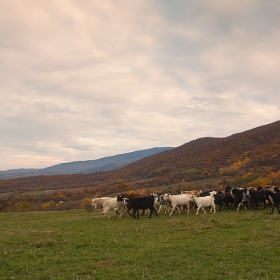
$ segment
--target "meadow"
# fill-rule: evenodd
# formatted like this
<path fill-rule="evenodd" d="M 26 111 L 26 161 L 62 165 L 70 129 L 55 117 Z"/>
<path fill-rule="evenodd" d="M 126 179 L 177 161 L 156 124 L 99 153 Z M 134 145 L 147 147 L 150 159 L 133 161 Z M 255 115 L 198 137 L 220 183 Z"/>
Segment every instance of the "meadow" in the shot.
<path fill-rule="evenodd" d="M 214 215 L 208 212 L 205 216 L 202 212 L 197 215 L 193 211 L 188 215 L 184 213 L 180 215 L 166 216 L 161 212 L 158 217 L 149 218 L 147 213 L 138 220 L 125 216 L 119 218 L 112 212 L 111 218 L 104 218 L 100 210 L 96 210 L 91 213 L 81 210 L 37 212 L 20 212 L 0 213 L 0 279 L 96 279 L 130 279 L 164 279 L 216 279 L 280 279 L 279 263 L 280 259 L 279 249 L 280 215 L 275 213 L 271 216 L 270 209 L 242 211 L 238 212 L 231 210 L 222 210 Z"/>

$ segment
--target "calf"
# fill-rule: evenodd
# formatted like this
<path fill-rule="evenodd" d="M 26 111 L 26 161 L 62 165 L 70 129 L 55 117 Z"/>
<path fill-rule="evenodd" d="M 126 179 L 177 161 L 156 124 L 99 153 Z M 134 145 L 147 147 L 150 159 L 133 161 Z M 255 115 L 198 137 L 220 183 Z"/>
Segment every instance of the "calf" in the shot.
<path fill-rule="evenodd" d="M 267 208 L 266 207 L 266 201 L 267 197 L 266 192 L 260 189 L 257 190 L 251 189 L 249 191 L 253 205 L 253 206 L 257 211 L 258 209 L 259 203 L 262 203 L 263 205 L 263 209 Z"/>
<path fill-rule="evenodd" d="M 196 196 L 197 197 L 199 197 L 201 195 L 202 191 L 203 190 L 193 190 L 189 191 L 181 191 L 182 194 L 187 194 L 191 195 L 192 194 Z"/>
<path fill-rule="evenodd" d="M 227 193 L 225 193 L 225 207 L 226 205 L 227 209 L 232 208 L 232 207 L 234 203 L 234 198 L 231 194 Z"/>
<path fill-rule="evenodd" d="M 98 204 L 102 205 L 103 209 L 103 212 L 104 216 L 109 218 L 110 216 L 110 210 L 115 210 L 117 215 L 120 217 L 122 216 L 121 212 L 119 212 L 122 208 L 122 203 L 118 201 L 117 202 L 117 198 L 103 197 L 99 198 L 93 198 L 92 201 L 92 205 L 96 206 Z"/>
<path fill-rule="evenodd" d="M 273 214 L 275 206 L 277 208 L 279 215 L 280 213 L 279 207 L 280 201 L 280 192 L 273 192 L 269 190 L 266 191 L 267 196 L 272 198 L 272 207 L 271 214 Z"/>
<path fill-rule="evenodd" d="M 168 198 L 166 201 L 165 196 L 165 194 L 161 194 L 160 197 L 160 202 L 164 208 L 164 212 L 165 216 L 169 211 L 169 207 L 172 211 L 172 207 L 171 202 Z M 158 212 L 159 214 L 159 211 Z"/>
<path fill-rule="evenodd" d="M 235 188 L 231 189 L 231 192 L 234 197 L 235 201 L 235 205 L 237 205 L 237 211 L 239 211 L 241 205 L 244 205 L 245 209 L 247 210 L 248 203 L 251 202 L 251 198 L 248 189 L 240 189 Z"/>
<path fill-rule="evenodd" d="M 227 209 L 232 208 L 232 207 L 234 203 L 234 196 L 233 196 L 231 191 L 232 189 L 232 187 L 230 186 L 226 186 L 225 191 L 225 207 L 226 205 Z"/>
<path fill-rule="evenodd" d="M 180 206 L 182 206 L 186 205 L 188 210 L 187 209 L 187 214 L 189 214 L 190 202 L 190 195 L 184 194 L 174 195 L 164 194 L 164 199 L 165 201 L 170 200 L 172 206 L 172 210 L 171 211 L 170 216 L 172 215 L 174 210 L 177 208 L 179 212 L 179 214 L 181 214 L 180 210 Z"/>
<path fill-rule="evenodd" d="M 126 205 L 127 203 L 131 204 L 133 210 L 132 214 L 133 214 L 134 219 L 139 219 L 139 209 L 144 209 L 142 210 L 149 209 L 150 211 L 149 219 L 150 217 L 151 219 L 152 214 L 155 214 L 157 218 L 158 215 L 156 210 L 154 207 L 154 197 L 152 196 L 148 196 L 148 197 L 130 198 L 124 198 L 124 204 Z"/>
<path fill-rule="evenodd" d="M 154 193 L 152 195 L 154 198 L 154 206 L 158 214 L 161 210 L 162 206 L 166 205 L 165 204 L 163 200 L 163 198 L 162 194 L 158 194 Z"/>
<path fill-rule="evenodd" d="M 216 193 L 218 194 L 214 194 L 214 200 L 215 204 L 219 206 L 219 212 L 224 204 L 225 204 L 226 200 L 226 195 L 224 193 L 220 192 Z"/>
<path fill-rule="evenodd" d="M 125 194 L 121 194 L 117 196 L 117 201 L 124 203 L 123 202 L 125 198 L 126 198 L 130 199 L 142 197 L 146 197 L 148 196 L 143 194 L 137 193 L 123 193 Z M 130 212 L 133 208 L 131 204 L 129 202 L 125 202 L 127 203 L 123 204 L 125 209 L 125 212 L 129 214 L 131 217 L 132 215 L 132 213 Z M 145 209 L 143 209 L 142 216 L 144 215 Z"/>
<path fill-rule="evenodd" d="M 213 214 L 215 214 L 216 210 L 215 206 L 214 197 L 213 195 L 201 197 L 196 197 L 193 195 L 191 195 L 190 198 L 193 202 L 194 201 L 197 206 L 197 209 L 196 216 L 201 208 L 206 215 L 206 210 L 205 212 L 204 207 L 210 206 L 211 208 L 210 212 L 211 211 L 213 211 Z"/>
<path fill-rule="evenodd" d="M 200 193 L 199 197 L 203 197 L 208 196 L 212 193 L 214 193 L 212 192 L 216 193 L 215 190 L 211 189 L 213 190 L 207 190 Z"/>

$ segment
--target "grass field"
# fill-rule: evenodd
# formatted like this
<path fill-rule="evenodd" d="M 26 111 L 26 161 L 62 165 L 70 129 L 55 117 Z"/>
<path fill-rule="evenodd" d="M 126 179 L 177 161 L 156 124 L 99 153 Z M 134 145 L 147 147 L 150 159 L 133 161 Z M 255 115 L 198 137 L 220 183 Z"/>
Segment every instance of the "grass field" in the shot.
<path fill-rule="evenodd" d="M 0 213 L 0 279 L 101 279 L 127 279 L 131 280 L 144 279 L 214 279 L 280 279 L 279 265 L 280 261 L 280 214 L 269 215 L 270 209 L 256 211 L 252 210 L 237 212 L 233 210 L 223 210 L 214 214 L 193 213 L 169 216 L 160 213 L 159 217 L 148 219 L 148 215 L 141 216 L 139 220 L 135 220 L 128 216 L 120 218 L 115 217 L 113 212 L 109 219 L 103 217 L 100 209 L 88 214 L 85 210 L 77 210 L 50 212 L 32 212 Z"/>

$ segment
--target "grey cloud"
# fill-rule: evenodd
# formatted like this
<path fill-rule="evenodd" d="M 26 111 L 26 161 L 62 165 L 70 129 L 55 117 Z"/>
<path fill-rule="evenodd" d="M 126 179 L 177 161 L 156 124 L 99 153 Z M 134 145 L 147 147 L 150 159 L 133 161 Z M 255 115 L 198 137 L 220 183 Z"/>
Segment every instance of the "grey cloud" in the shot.
<path fill-rule="evenodd" d="M 52 162 L 93 159 L 154 146 L 176 146 L 202 136 L 225 136 L 279 119 L 279 98 L 280 50 L 279 18 L 280 6 L 277 2 L 265 3 L 261 1 L 208 1 L 204 0 L 192 1 L 117 1 L 86 2 L 68 1 L 29 1 L 25 4 L 16 0 L 12 4 L 7 1 L 1 1 L 0 22 L 0 99 L 0 126 L 3 163 L 0 168 L 48 166 Z"/>

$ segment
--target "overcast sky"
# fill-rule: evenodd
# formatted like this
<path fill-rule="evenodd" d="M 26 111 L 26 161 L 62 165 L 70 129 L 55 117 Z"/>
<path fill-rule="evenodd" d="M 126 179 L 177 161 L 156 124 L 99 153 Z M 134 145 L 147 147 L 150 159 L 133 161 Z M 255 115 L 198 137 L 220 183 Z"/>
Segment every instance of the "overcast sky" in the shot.
<path fill-rule="evenodd" d="M 41 168 L 64 162 L 99 159 L 103 157 L 155 147 L 171 146 L 176 147 L 201 137 L 224 137 L 256 127 L 280 120 L 280 1 L 238 0 L 231 1 L 201 0 L 168 1 L 162 0 L 113 0 L 109 1 L 79 0 L 0 0 L 0 170 L 19 168 Z"/>

